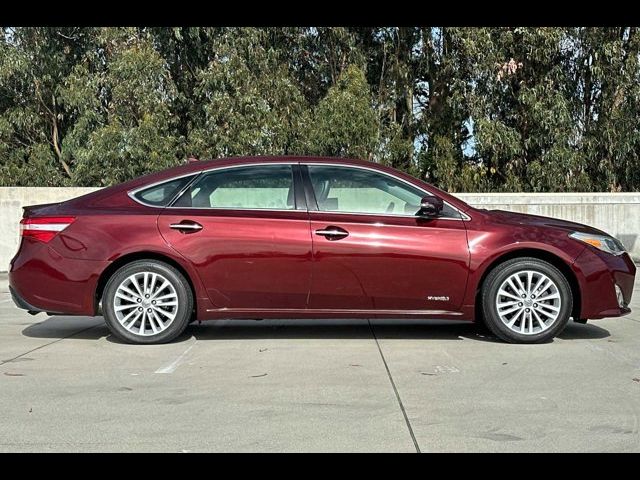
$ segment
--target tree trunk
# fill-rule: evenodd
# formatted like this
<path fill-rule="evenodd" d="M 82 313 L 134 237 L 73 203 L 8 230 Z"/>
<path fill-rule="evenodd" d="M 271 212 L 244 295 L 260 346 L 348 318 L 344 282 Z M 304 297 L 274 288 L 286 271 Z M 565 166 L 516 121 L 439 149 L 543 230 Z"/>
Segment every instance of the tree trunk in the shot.
<path fill-rule="evenodd" d="M 71 179 L 72 175 L 71 170 L 67 163 L 62 157 L 62 153 L 59 144 L 59 136 L 57 118 L 57 111 L 56 106 L 55 97 L 52 97 L 53 104 L 52 121 L 52 142 L 54 150 L 58 159 L 66 173 Z"/>

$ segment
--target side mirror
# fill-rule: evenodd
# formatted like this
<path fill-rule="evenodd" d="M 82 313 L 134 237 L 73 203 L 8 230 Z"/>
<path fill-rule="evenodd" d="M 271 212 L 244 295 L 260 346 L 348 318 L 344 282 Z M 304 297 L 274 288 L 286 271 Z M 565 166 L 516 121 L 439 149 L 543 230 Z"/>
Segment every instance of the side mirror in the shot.
<path fill-rule="evenodd" d="M 443 207 L 443 200 L 438 197 L 434 196 L 426 196 L 422 198 L 421 203 L 420 210 L 416 214 L 416 216 L 427 217 L 432 218 L 437 217 L 441 214 Z"/>

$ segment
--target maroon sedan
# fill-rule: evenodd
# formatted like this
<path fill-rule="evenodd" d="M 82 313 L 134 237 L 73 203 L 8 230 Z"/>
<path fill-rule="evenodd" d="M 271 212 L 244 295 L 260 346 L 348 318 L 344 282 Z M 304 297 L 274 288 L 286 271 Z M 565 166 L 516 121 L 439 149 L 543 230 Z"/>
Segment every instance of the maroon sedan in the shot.
<path fill-rule="evenodd" d="M 499 338 L 516 343 L 543 342 L 559 334 L 571 317 L 576 321 L 628 314 L 636 267 L 618 240 L 594 228 L 557 219 L 473 208 L 460 200 L 402 172 L 370 162 L 324 158 L 270 157 L 195 162 L 134 180 L 61 203 L 26 207 L 21 225 L 22 243 L 10 266 L 10 289 L 16 305 L 33 313 L 94 316 L 102 313 L 114 336 L 131 343 L 163 343 L 176 338 L 190 321 L 227 318 L 433 318 L 484 322 Z"/>

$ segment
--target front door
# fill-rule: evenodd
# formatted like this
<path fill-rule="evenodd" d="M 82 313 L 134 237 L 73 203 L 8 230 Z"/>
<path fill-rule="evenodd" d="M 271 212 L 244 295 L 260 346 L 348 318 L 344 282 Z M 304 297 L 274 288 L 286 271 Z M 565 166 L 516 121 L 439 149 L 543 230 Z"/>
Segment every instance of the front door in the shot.
<path fill-rule="evenodd" d="M 428 313 L 433 314 L 455 312 L 461 307 L 466 285 L 469 254 L 465 227 L 460 213 L 446 203 L 441 218 L 427 219 L 415 216 L 425 192 L 395 177 L 363 167 L 310 164 L 305 169 L 306 184 L 313 193 L 311 201 L 317 205 L 317 211 L 310 210 L 311 228 L 313 247 L 313 267 L 309 309 L 338 310 L 373 310 L 383 313 Z"/>
<path fill-rule="evenodd" d="M 298 167 L 287 164 L 263 164 L 218 169 L 203 173 L 172 206 L 165 209 L 158 219 L 160 232 L 169 244 L 195 266 L 207 290 L 209 298 L 217 309 L 243 310 L 252 309 L 306 309 L 311 277 L 311 244 L 308 214 L 301 196 L 296 197 L 296 184 L 292 179 Z"/>

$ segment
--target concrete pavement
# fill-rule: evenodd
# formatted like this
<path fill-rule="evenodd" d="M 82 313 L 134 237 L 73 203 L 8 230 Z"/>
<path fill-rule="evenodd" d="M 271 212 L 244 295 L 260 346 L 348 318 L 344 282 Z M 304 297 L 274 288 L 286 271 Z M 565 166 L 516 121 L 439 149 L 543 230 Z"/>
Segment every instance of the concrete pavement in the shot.
<path fill-rule="evenodd" d="M 4 273 L 0 284 L 0 451 L 148 451 L 171 452 L 222 451 L 371 451 L 375 452 L 506 451 L 640 451 L 640 289 L 636 287 L 631 316 L 596 321 L 583 325 L 573 323 L 551 344 L 526 346 L 504 344 L 469 324 L 431 321 L 331 320 L 218 321 L 192 325 L 176 343 L 157 346 L 122 345 L 110 336 L 102 318 L 32 316 L 12 306 Z"/>

